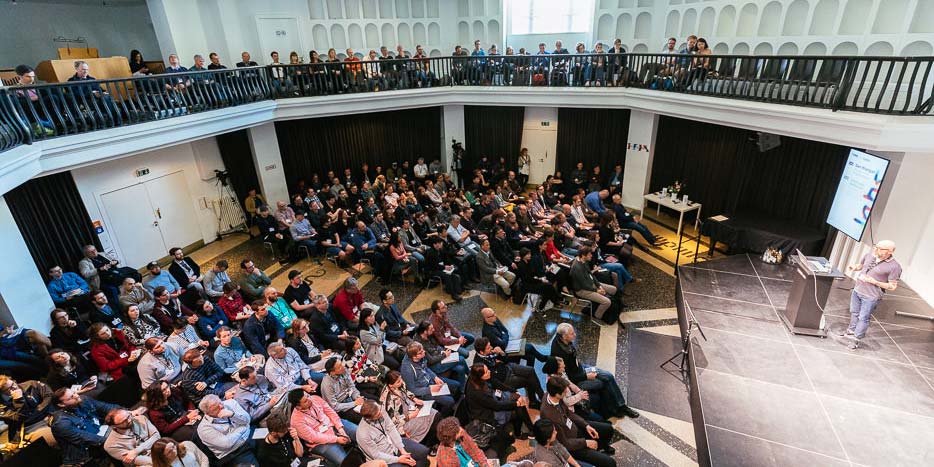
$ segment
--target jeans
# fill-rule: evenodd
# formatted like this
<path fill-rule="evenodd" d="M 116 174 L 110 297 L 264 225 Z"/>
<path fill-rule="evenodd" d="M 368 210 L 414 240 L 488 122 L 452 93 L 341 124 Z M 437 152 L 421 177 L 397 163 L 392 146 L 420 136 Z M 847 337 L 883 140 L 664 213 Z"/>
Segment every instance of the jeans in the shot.
<path fill-rule="evenodd" d="M 624 229 L 631 229 L 638 232 L 648 243 L 653 244 L 656 242 L 656 238 L 651 232 L 644 224 L 635 222 L 626 222 L 619 225 Z"/>
<path fill-rule="evenodd" d="M 604 263 L 599 266 L 609 271 L 617 274 L 618 281 L 618 285 L 617 287 L 620 292 L 622 292 L 626 283 L 632 281 L 633 277 L 622 263 L 617 262 L 615 263 Z"/>
<path fill-rule="evenodd" d="M 588 379 L 577 383 L 580 389 L 599 394 L 601 403 L 599 407 L 594 407 L 598 412 L 606 418 L 613 416 L 623 407 L 626 406 L 626 401 L 613 375 L 601 369 L 595 369 L 597 375 L 595 379 Z"/>
<path fill-rule="evenodd" d="M 582 463 L 586 463 L 598 467 L 614 467 L 617 465 L 615 460 L 610 456 L 599 451 L 586 448 L 570 452 L 574 458 Z M 598 446 L 599 450 L 608 447 L 613 435 L 614 429 L 609 423 L 593 422 L 587 422 L 599 433 Z M 586 439 L 591 439 L 585 431 L 579 429 L 579 437 Z"/>
<path fill-rule="evenodd" d="M 311 449 L 311 452 L 324 457 L 326 465 L 330 467 L 340 467 L 342 462 L 346 458 L 347 453 L 343 446 L 337 443 L 329 443 L 327 444 L 321 444 Z M 357 425 L 345 420 L 341 420 L 344 430 L 352 442 L 356 442 L 356 437 Z"/>
<path fill-rule="evenodd" d="M 881 299 L 871 299 L 861 296 L 854 290 L 851 295 L 850 310 L 851 317 L 848 330 L 853 331 L 857 339 L 862 339 L 865 335 L 869 327 L 871 315 Z"/>

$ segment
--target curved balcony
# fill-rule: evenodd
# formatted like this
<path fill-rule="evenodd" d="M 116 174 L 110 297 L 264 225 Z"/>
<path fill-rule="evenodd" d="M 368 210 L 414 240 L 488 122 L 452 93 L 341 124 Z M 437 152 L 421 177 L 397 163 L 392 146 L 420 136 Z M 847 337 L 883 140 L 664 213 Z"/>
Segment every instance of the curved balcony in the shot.
<path fill-rule="evenodd" d="M 664 93 L 676 93 L 843 111 L 863 112 L 897 116 L 931 116 L 934 105 L 934 57 L 780 56 L 645 54 L 590 54 L 582 55 L 465 56 L 324 63 L 241 68 L 128 78 L 0 88 L 0 152 L 36 141 L 161 120 L 264 101 L 293 98 L 368 93 L 425 88 L 490 87 L 589 88 L 596 94 L 607 88 L 642 88 Z"/>

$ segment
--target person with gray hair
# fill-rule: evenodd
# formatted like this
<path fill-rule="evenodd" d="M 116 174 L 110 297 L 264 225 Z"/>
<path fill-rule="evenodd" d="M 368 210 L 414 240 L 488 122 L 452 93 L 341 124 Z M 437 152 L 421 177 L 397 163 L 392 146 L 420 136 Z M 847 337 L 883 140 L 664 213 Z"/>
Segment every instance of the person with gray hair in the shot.
<path fill-rule="evenodd" d="M 251 438 L 250 416 L 235 399 L 222 400 L 216 395 L 210 394 L 203 397 L 198 406 L 204 415 L 202 422 L 198 424 L 197 433 L 203 445 L 209 449 L 220 461 L 218 465 L 257 465 L 257 461 L 253 453 L 254 442 Z"/>
<path fill-rule="evenodd" d="M 312 372 L 302 360 L 295 350 L 277 341 L 268 345 L 267 350 L 269 358 L 265 366 L 265 373 L 266 379 L 276 386 L 278 391 L 287 391 L 299 387 L 309 392 L 314 391 L 323 379 L 323 374 Z"/>
<path fill-rule="evenodd" d="M 337 351 L 342 351 L 346 350 L 346 343 L 350 336 L 347 332 L 344 327 L 335 317 L 336 312 L 332 310 L 326 295 L 318 294 L 312 300 L 313 305 L 313 310 L 308 319 L 310 324 L 310 328 L 315 340 L 323 345 L 327 348 Z"/>
<path fill-rule="evenodd" d="M 479 247 L 471 238 L 471 232 L 461 224 L 461 217 L 458 215 L 452 215 L 446 234 L 450 240 L 458 245 L 464 252 L 468 256 L 473 256 L 477 254 Z"/>
<path fill-rule="evenodd" d="M 599 414 L 605 418 L 628 416 L 635 419 L 640 415 L 627 405 L 624 397 L 613 374 L 601 369 L 593 367 L 583 367 L 579 359 L 579 353 L 575 344 L 576 332 L 571 324 L 565 322 L 558 325 L 551 347 L 551 356 L 562 358 L 565 364 L 567 377 L 582 390 L 592 394 L 597 394 L 601 403 L 599 407 L 595 407 Z"/>
<path fill-rule="evenodd" d="M 111 430 L 104 443 L 103 448 L 113 458 L 122 461 L 124 465 L 152 465 L 150 454 L 153 444 L 161 438 L 160 433 L 147 417 L 141 414 L 137 415 L 123 408 L 119 408 L 110 411 L 107 415 L 105 420 L 107 424 L 111 426 Z"/>
<path fill-rule="evenodd" d="M 860 262 L 852 264 L 847 267 L 847 272 L 855 273 L 856 284 L 851 295 L 850 309 L 851 319 L 847 328 L 841 335 L 842 337 L 851 336 L 855 339 L 847 346 L 851 350 L 856 350 L 859 346 L 869 327 L 872 313 L 887 291 L 895 291 L 902 271 L 901 265 L 894 259 L 895 243 L 890 240 L 882 240 L 873 246 L 873 251 L 864 255 Z"/>

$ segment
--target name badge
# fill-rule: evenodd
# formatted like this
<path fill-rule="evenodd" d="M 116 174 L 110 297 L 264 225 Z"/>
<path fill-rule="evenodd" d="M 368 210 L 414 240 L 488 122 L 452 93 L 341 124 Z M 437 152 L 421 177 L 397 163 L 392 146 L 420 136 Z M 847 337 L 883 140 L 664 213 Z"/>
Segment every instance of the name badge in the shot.
<path fill-rule="evenodd" d="M 273 232 L 275 229 L 272 227 L 271 226 L 268 230 L 269 232 Z"/>
<path fill-rule="evenodd" d="M 129 355 L 125 352 L 120 353 L 120 358 L 127 358 L 128 356 Z"/>
<path fill-rule="evenodd" d="M 321 433 L 327 432 L 329 430 L 330 426 L 326 424 L 323 424 L 318 427 L 318 431 Z"/>
<path fill-rule="evenodd" d="M 572 421 L 569 417 L 566 421 L 566 425 L 568 429 L 571 429 L 573 425 Z"/>
<path fill-rule="evenodd" d="M 446 331 L 444 335 L 446 338 L 450 338 L 451 336 L 451 335 L 450 331 Z"/>
<path fill-rule="evenodd" d="M 340 327 L 336 324 L 332 324 L 330 329 L 331 329 L 332 332 L 337 332 L 339 328 Z"/>
<path fill-rule="evenodd" d="M 496 390 L 495 391 L 495 397 L 498 398 L 502 397 L 502 391 L 498 389 Z"/>
<path fill-rule="evenodd" d="M 301 462 L 300 459 L 296 458 L 291 462 L 290 467 L 297 467 L 299 466 Z"/>

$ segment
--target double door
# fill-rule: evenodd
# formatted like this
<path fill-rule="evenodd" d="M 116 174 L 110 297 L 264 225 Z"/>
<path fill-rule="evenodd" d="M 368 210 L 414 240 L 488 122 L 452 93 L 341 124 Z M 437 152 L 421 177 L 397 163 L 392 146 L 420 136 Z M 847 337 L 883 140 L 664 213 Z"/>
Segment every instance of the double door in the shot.
<path fill-rule="evenodd" d="M 127 267 L 141 268 L 151 261 L 167 256 L 169 248 L 189 245 L 202 238 L 198 219 L 184 172 L 180 171 L 100 194 L 99 203 L 111 234 L 111 240 Z"/>

